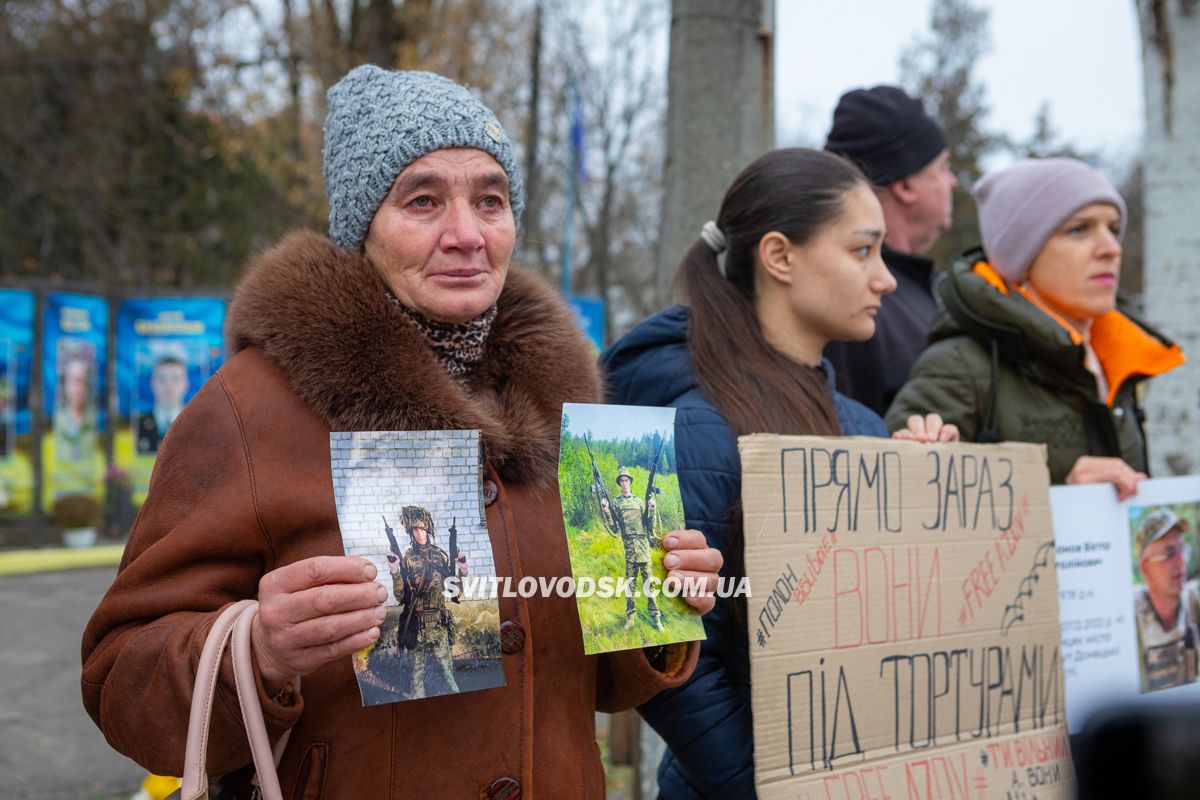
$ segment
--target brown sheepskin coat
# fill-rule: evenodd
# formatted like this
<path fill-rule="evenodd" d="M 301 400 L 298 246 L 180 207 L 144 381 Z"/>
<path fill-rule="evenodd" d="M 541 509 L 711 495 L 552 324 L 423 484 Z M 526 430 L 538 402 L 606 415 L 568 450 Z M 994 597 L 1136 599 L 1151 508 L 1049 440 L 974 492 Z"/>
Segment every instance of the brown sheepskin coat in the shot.
<path fill-rule="evenodd" d="M 234 294 L 226 330 L 232 356 L 176 419 L 160 450 L 147 500 L 138 517 L 115 582 L 95 612 L 84 633 L 82 690 L 86 709 L 115 748 L 156 774 L 180 773 L 194 673 L 206 632 L 221 609 L 238 598 L 255 597 L 261 575 L 282 565 L 320 554 L 341 555 L 329 453 L 329 431 L 370 430 L 480 429 L 484 443 L 487 477 L 498 483 L 498 498 L 485 509 L 498 575 L 514 578 L 571 575 L 555 479 L 562 402 L 599 402 L 602 391 L 591 354 L 561 300 L 541 282 L 514 269 L 501 295 L 484 362 L 466 390 L 442 371 L 417 329 L 388 301 L 381 278 L 363 257 L 344 253 L 316 233 L 292 233 L 257 261 Z M 605 780 L 595 740 L 594 712 L 628 708 L 687 678 L 696 660 L 696 644 L 669 647 L 663 672 L 652 668 L 642 651 L 586 656 L 574 598 L 500 598 L 501 619 L 517 623 L 525 635 L 523 648 L 502 656 L 506 687 L 363 708 L 349 656 L 305 676 L 298 704 L 283 708 L 258 689 L 268 725 L 276 733 L 295 725 L 280 771 L 285 798 L 468 798 L 502 796 L 518 787 L 523 798 L 602 798 Z M 241 731 L 231 667 L 224 665 L 208 754 L 210 775 L 236 773 L 228 782 L 243 788 L 250 755 Z"/>

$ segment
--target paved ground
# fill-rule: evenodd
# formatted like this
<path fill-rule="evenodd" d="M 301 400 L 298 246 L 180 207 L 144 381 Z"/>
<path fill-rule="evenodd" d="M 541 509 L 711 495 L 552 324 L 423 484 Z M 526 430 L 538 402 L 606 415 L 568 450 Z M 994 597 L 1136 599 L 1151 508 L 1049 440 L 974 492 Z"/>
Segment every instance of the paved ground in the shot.
<path fill-rule="evenodd" d="M 0 800 L 126 800 L 137 790 L 146 773 L 135 764 L 111 750 L 82 707 L 79 685 L 81 636 L 84 625 L 115 574 L 115 566 L 44 573 L 0 575 Z M 632 794 L 630 768 L 609 766 L 609 800 L 628 800 Z M 602 746 L 606 752 L 607 715 L 598 715 Z"/>
<path fill-rule="evenodd" d="M 7 800 L 91 800 L 131 796 L 146 773 L 133 763 L 112 751 L 82 708 L 79 685 L 81 633 L 86 621 L 115 574 L 115 568 L 109 567 L 0 577 L 0 777 L 0 796 Z"/>

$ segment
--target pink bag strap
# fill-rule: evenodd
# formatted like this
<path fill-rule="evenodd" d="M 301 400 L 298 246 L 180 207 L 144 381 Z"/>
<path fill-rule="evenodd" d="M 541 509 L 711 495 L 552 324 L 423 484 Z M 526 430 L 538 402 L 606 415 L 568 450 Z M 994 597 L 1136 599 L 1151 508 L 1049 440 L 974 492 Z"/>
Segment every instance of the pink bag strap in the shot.
<path fill-rule="evenodd" d="M 282 800 L 276 769 L 285 749 L 291 730 L 285 732 L 272 752 L 261 707 L 258 701 L 256 675 L 250 641 L 252 622 L 258 611 L 257 600 L 240 600 L 227 607 L 214 622 L 203 647 L 197 671 L 190 712 L 185 754 L 185 767 L 179 797 L 183 800 L 205 800 L 208 796 L 209 781 L 206 772 L 206 754 L 213 706 L 220 667 L 226 645 L 230 648 L 239 703 L 256 770 L 255 782 L 266 800 Z M 301 683 L 298 677 L 293 679 L 293 687 L 298 691 Z"/>

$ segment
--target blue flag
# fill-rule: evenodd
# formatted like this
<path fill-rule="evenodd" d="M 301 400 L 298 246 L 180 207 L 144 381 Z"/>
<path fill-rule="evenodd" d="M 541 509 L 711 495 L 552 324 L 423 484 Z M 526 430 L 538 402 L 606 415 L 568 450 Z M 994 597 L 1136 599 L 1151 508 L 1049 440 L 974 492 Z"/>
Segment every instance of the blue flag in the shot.
<path fill-rule="evenodd" d="M 576 166 L 576 177 L 580 183 L 587 183 L 587 176 L 584 155 L 584 122 L 581 98 L 577 83 L 572 77 L 571 142 L 574 162 Z"/>

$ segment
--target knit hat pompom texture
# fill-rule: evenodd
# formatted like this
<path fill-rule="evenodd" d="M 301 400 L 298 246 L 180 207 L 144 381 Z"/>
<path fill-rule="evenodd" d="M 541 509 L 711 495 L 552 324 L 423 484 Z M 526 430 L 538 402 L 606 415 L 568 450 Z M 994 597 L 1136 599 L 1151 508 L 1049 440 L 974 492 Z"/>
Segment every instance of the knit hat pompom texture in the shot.
<path fill-rule="evenodd" d="M 353 252 L 362 246 L 373 218 L 399 174 L 409 164 L 428 153 L 448 148 L 474 148 L 490 154 L 506 172 L 510 183 L 510 202 L 515 222 L 519 220 L 524 203 L 522 179 L 512 147 L 495 115 L 464 87 L 438 74 L 416 71 L 392 71 L 369 65 L 356 67 L 329 89 L 324 127 L 323 170 L 329 204 L 329 237 L 342 249 Z"/>
<path fill-rule="evenodd" d="M 1082 162 L 1067 158 L 1022 159 L 1008 168 L 988 174 L 977 183 L 973 192 L 977 205 L 983 248 L 992 267 L 1010 284 L 1019 284 L 1025 280 L 1030 266 L 1043 246 L 1063 223 L 1083 207 L 1095 203 L 1107 203 L 1116 207 L 1120 215 L 1118 239 L 1123 237 L 1127 220 L 1127 210 L 1123 198 L 1103 175 Z"/>

